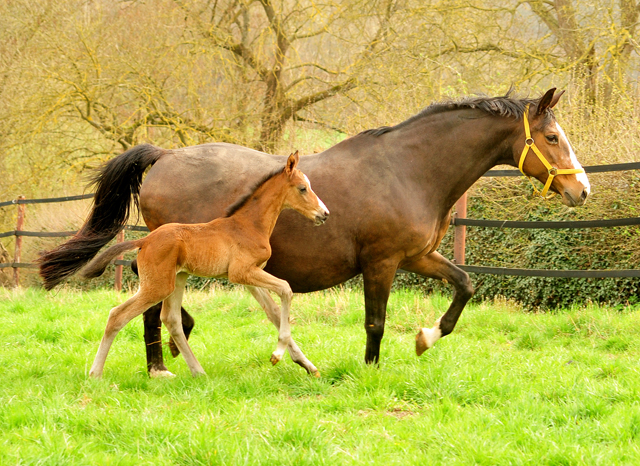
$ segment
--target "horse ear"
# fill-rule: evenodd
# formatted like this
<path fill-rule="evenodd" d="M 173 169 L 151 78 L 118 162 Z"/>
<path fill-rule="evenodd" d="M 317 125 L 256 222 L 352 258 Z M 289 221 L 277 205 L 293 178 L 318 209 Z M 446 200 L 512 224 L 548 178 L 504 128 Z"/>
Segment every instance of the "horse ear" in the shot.
<path fill-rule="evenodd" d="M 543 114 L 547 109 L 553 107 L 551 104 L 554 98 L 554 95 L 556 88 L 550 88 L 539 101 L 537 109 L 536 114 L 539 115 Z"/>
<path fill-rule="evenodd" d="M 565 92 L 565 90 L 562 90 L 554 95 L 552 100 L 548 108 L 554 108 L 555 106 L 558 102 L 560 98 Z"/>
<path fill-rule="evenodd" d="M 289 177 L 290 176 L 291 176 L 298 163 L 299 159 L 299 155 L 297 150 L 289 156 L 285 165 L 285 171 Z"/>

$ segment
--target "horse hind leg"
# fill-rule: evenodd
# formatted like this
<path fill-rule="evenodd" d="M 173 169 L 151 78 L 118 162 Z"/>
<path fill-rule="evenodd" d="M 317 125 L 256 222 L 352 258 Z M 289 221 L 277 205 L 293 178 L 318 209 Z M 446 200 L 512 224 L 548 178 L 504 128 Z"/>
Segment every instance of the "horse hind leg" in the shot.
<path fill-rule="evenodd" d="M 434 346 L 436 341 L 452 332 L 466 304 L 473 295 L 474 291 L 468 274 L 453 264 L 437 252 L 433 252 L 415 262 L 401 266 L 405 270 L 417 273 L 424 276 L 437 279 L 443 279 L 454 286 L 454 292 L 452 301 L 447 311 L 437 320 L 433 328 L 421 328 L 416 337 L 416 352 L 418 356 Z"/>
<path fill-rule="evenodd" d="M 253 287 L 254 286 L 246 286 L 246 287 L 264 310 L 267 316 L 276 328 L 280 329 L 280 309 L 265 289 Z M 292 361 L 304 368 L 308 373 L 316 377 L 320 377 L 320 372 L 313 363 L 309 361 L 293 339 L 292 337 L 287 349 L 291 357 Z"/>
<path fill-rule="evenodd" d="M 110 311 L 105 331 L 95 358 L 89 373 L 92 378 L 99 378 L 102 376 L 105 362 L 112 343 L 118 333 L 130 320 L 139 315 L 146 309 L 160 301 L 163 298 L 155 299 L 142 290 L 139 290 L 138 293 L 124 303 L 115 307 Z"/>
<path fill-rule="evenodd" d="M 197 360 L 188 343 L 182 326 L 181 305 L 184 290 L 188 276 L 188 273 L 179 273 L 176 277 L 174 292 L 164 300 L 161 315 L 161 319 L 167 328 L 177 347 L 182 354 L 193 376 L 205 375 L 205 371 Z"/>
<path fill-rule="evenodd" d="M 167 368 L 164 363 L 163 357 L 162 346 L 161 320 L 160 316 L 162 307 L 160 302 L 143 312 L 144 335 L 147 363 L 147 370 L 150 377 L 170 377 L 175 376 Z M 183 308 L 181 309 L 183 328 L 187 341 L 195 324 L 193 317 Z M 169 348 L 173 357 L 176 357 L 181 353 L 170 336 L 169 344 Z M 137 259 L 134 259 L 131 264 L 131 270 L 138 276 Z"/>

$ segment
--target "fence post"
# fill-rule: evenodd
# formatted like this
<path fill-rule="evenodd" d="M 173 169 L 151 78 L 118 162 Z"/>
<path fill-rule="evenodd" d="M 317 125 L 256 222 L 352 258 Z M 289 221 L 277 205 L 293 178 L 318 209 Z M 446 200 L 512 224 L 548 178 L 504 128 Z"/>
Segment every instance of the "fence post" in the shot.
<path fill-rule="evenodd" d="M 465 253 L 466 231 L 466 226 L 462 225 L 455 225 L 454 230 L 454 263 L 458 265 L 465 265 Z M 466 218 L 467 214 L 467 193 L 466 191 L 456 203 L 456 209 L 455 218 Z"/>
<path fill-rule="evenodd" d="M 115 273 L 114 286 L 115 291 L 120 292 L 122 289 L 122 285 L 123 265 L 116 265 L 115 269 Z M 116 240 L 119 244 L 124 241 L 124 228 L 116 235 Z M 118 256 L 116 260 L 122 260 L 125 256 Z"/>
<path fill-rule="evenodd" d="M 15 236 L 16 236 L 15 244 L 14 257 L 14 265 L 21 262 L 21 256 L 22 236 L 19 235 L 18 232 L 22 231 L 24 226 L 25 212 L 26 205 L 24 204 L 17 203 L 18 213 L 17 219 Z M 19 280 L 20 276 L 18 267 L 13 267 L 13 271 L 15 287 L 19 287 Z M 19 201 L 25 199 L 25 195 L 21 195 L 16 199 Z"/>

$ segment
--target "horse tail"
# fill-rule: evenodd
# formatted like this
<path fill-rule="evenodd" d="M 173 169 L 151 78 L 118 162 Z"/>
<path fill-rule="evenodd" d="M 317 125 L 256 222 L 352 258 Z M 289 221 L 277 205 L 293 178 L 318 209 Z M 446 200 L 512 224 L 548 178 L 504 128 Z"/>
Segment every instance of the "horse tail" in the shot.
<path fill-rule="evenodd" d="M 50 290 L 67 277 L 75 273 L 85 264 L 95 256 L 99 250 L 115 237 L 125 226 L 129 217 L 133 203 L 137 211 L 139 207 L 139 194 L 143 175 L 146 169 L 162 157 L 167 151 L 149 144 L 143 144 L 134 147 L 107 162 L 98 169 L 89 186 L 96 189 L 92 207 L 89 216 L 79 231 L 68 241 L 49 251 L 42 253 L 38 261 L 40 274 L 43 279 L 45 289 Z"/>
<path fill-rule="evenodd" d="M 103 274 L 106 268 L 113 259 L 121 255 L 125 252 L 135 249 L 141 246 L 142 240 L 131 240 L 113 245 L 88 263 L 86 267 L 85 266 L 80 275 L 84 278 L 89 279 L 98 277 Z"/>

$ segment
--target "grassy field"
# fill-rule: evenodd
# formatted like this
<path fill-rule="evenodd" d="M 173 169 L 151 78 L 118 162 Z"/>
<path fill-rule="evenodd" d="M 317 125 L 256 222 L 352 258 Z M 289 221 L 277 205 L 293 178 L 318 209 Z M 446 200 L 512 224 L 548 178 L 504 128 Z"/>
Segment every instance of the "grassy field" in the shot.
<path fill-rule="evenodd" d="M 86 377 L 104 328 L 108 311 L 124 297 L 108 290 L 82 293 L 66 290 L 47 294 L 38 290 L 0 291 L 0 464 L 227 465 L 323 464 L 446 465 L 469 464 L 595 465 L 640 464 L 640 334 L 640 313 L 635 309 L 578 308 L 556 313 L 531 314 L 503 301 L 469 307 L 464 313 L 455 332 L 418 359 L 413 351 L 416 327 L 431 324 L 448 303 L 447 298 L 406 291 L 392 294 L 379 368 L 365 366 L 362 295 L 345 290 L 295 296 L 293 336 L 322 373 L 320 380 L 308 376 L 287 357 L 274 368 L 268 361 L 276 343 L 276 332 L 247 293 L 240 291 L 190 292 L 185 305 L 197 317 L 191 345 L 209 376 L 193 380 L 182 358 L 167 360 L 174 379 L 151 380 L 146 376 L 141 318 L 137 318 L 118 335 L 106 364 L 104 380 L 90 380 Z"/>

